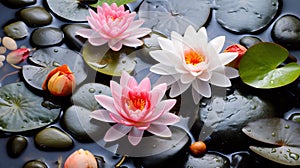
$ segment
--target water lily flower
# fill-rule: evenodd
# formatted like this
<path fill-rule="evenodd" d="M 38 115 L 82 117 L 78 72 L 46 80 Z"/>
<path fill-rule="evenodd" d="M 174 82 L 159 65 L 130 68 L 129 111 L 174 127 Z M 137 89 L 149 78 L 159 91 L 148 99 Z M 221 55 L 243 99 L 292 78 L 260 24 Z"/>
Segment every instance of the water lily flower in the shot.
<path fill-rule="evenodd" d="M 92 112 L 91 117 L 104 122 L 115 123 L 106 133 L 104 139 L 107 143 L 121 138 L 128 133 L 128 139 L 131 144 L 135 146 L 141 141 L 144 131 L 147 131 L 155 135 L 162 137 L 170 137 L 173 135 L 167 125 L 172 125 L 179 121 L 179 116 L 169 112 L 176 103 L 176 99 L 170 99 L 162 100 L 167 88 L 165 83 L 158 85 L 151 90 L 151 84 L 149 78 L 145 78 L 138 84 L 136 80 L 126 72 L 124 70 L 119 84 L 114 81 L 109 82 L 112 94 L 112 97 L 104 95 L 96 95 L 95 98 L 106 110 L 102 109 Z"/>
<path fill-rule="evenodd" d="M 66 64 L 63 65 L 58 67 L 52 70 L 47 76 L 45 80 L 42 85 L 43 90 L 48 90 L 52 95 L 57 96 L 66 96 L 70 95 L 75 87 L 76 83 L 75 82 L 75 76 Z"/>
<path fill-rule="evenodd" d="M 6 59 L 4 55 L 0 55 L 0 69 L 3 65 L 3 61 L 5 61 L 5 59 Z"/>
<path fill-rule="evenodd" d="M 97 162 L 93 154 L 87 150 L 79 149 L 71 154 L 66 160 L 64 166 L 64 168 L 96 168 L 98 167 Z"/>
<path fill-rule="evenodd" d="M 76 32 L 77 34 L 85 38 L 88 38 L 89 43 L 95 46 L 99 46 L 108 43 L 108 46 L 114 51 L 119 51 L 123 45 L 131 47 L 137 47 L 143 45 L 142 41 L 138 39 L 150 33 L 152 29 L 146 28 L 139 28 L 145 22 L 142 20 L 134 20 L 135 16 L 136 16 L 136 12 L 132 12 L 130 13 L 127 9 L 126 12 L 123 5 L 117 7 L 116 3 L 112 3 L 110 7 L 107 3 L 103 3 L 102 7 L 97 5 L 97 13 L 91 9 L 89 10 L 90 14 L 87 18 L 89 24 L 92 29 L 82 29 Z"/>
<path fill-rule="evenodd" d="M 230 78 L 238 77 L 238 72 L 235 68 L 224 66 L 233 60 L 238 56 L 238 53 L 232 52 L 220 53 L 223 47 L 225 40 L 225 36 L 219 36 L 208 42 L 208 39 L 206 30 L 203 26 L 198 32 L 190 25 L 186 30 L 183 36 L 173 31 L 171 34 L 171 39 L 168 39 L 160 37 L 158 40 L 161 50 L 150 51 L 151 58 L 152 57 L 160 63 L 153 65 L 150 69 L 150 71 L 157 74 L 162 75 L 160 82 L 166 82 L 171 88 L 170 93 L 170 97 L 175 97 L 185 92 L 188 88 L 192 87 L 192 96 L 195 103 L 197 104 L 200 100 L 202 96 L 207 97 L 211 97 L 211 89 L 210 84 L 222 87 L 227 87 L 231 86 Z"/>
<path fill-rule="evenodd" d="M 239 68 L 239 64 L 242 58 L 246 52 L 247 50 L 247 48 L 239 44 L 234 44 L 229 46 L 223 51 L 226 52 L 236 52 L 238 53 L 238 57 L 234 60 L 227 65 L 234 67 L 235 68 Z"/>

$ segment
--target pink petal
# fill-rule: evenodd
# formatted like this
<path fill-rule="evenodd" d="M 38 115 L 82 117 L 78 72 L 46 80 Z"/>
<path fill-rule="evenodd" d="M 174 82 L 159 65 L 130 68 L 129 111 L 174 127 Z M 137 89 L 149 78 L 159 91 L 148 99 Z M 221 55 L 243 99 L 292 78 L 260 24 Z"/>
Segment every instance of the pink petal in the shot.
<path fill-rule="evenodd" d="M 152 124 L 161 125 L 172 125 L 178 122 L 181 119 L 176 115 L 168 112 L 166 113 L 161 116 L 156 120 L 152 122 Z"/>
<path fill-rule="evenodd" d="M 121 138 L 127 134 L 131 129 L 132 127 L 121 125 L 123 124 L 116 124 L 112 126 L 106 133 L 104 137 L 104 141 L 109 142 L 117 140 Z"/>
<path fill-rule="evenodd" d="M 154 87 L 151 92 L 151 102 L 153 106 L 157 106 L 156 105 L 160 100 L 161 102 L 161 100 L 165 94 L 167 87 L 168 86 L 164 83 L 163 83 L 161 84 L 160 84 Z"/>
<path fill-rule="evenodd" d="M 107 110 L 115 114 L 118 114 L 115 108 L 114 103 L 114 99 L 113 101 L 112 97 L 105 95 L 95 95 L 95 98 L 100 105 Z"/>
<path fill-rule="evenodd" d="M 122 43 L 119 41 L 117 42 L 110 40 L 108 42 L 109 47 L 114 51 L 119 51 L 122 47 Z"/>
<path fill-rule="evenodd" d="M 132 78 L 129 74 L 128 72 L 124 71 L 122 71 L 120 82 L 120 85 L 123 86 L 127 86 L 128 85 L 128 81 Z"/>
<path fill-rule="evenodd" d="M 171 137 L 172 135 L 171 131 L 170 130 L 167 126 L 163 125 L 154 125 L 154 124 L 150 126 L 147 131 L 148 131 L 153 134 L 161 137 Z"/>
<path fill-rule="evenodd" d="M 96 110 L 92 112 L 90 116 L 95 119 L 98 120 L 105 122 L 114 123 L 115 121 L 111 119 L 110 114 L 110 112 L 106 110 Z"/>
<path fill-rule="evenodd" d="M 145 77 L 140 83 L 136 89 L 139 91 L 144 91 L 142 90 L 147 91 L 151 91 L 151 86 L 150 79 L 147 77 Z"/>
<path fill-rule="evenodd" d="M 142 130 L 136 129 L 138 128 L 133 127 L 129 133 L 128 138 L 129 142 L 134 146 L 136 146 L 141 141 L 144 131 Z"/>
<path fill-rule="evenodd" d="M 144 122 L 151 122 L 156 120 L 163 115 L 168 112 L 173 108 L 176 103 L 176 99 L 169 99 L 162 101 L 156 105 L 155 110 L 151 116 L 149 116 L 147 115 L 144 120 Z"/>
<path fill-rule="evenodd" d="M 122 40 L 123 45 L 131 47 L 137 47 L 143 45 L 143 41 L 142 41 L 138 39 L 131 38 L 127 38 L 127 39 Z"/>
<path fill-rule="evenodd" d="M 91 29 L 81 29 L 77 31 L 76 34 L 85 38 L 89 38 L 93 37 L 93 35 L 95 31 Z"/>
<path fill-rule="evenodd" d="M 108 40 L 103 38 L 94 38 L 92 37 L 87 40 L 91 43 L 89 44 L 92 44 L 94 46 L 99 46 L 104 44 L 108 42 Z"/>

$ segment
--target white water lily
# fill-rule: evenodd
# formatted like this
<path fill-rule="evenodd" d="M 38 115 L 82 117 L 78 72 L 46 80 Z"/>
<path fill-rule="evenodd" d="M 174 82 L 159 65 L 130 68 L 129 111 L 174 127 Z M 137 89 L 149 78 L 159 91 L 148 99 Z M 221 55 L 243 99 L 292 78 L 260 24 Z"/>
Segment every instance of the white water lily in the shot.
<path fill-rule="evenodd" d="M 153 65 L 150 69 L 150 71 L 157 74 L 162 75 L 158 83 L 164 82 L 171 86 L 170 97 L 175 97 L 183 93 L 190 87 L 192 87 L 192 96 L 195 103 L 199 102 L 202 96 L 207 97 L 211 97 L 211 88 L 210 84 L 221 87 L 231 87 L 231 79 L 239 76 L 237 70 L 233 68 L 224 66 L 234 60 L 239 54 L 235 52 L 220 53 L 224 45 L 225 40 L 225 36 L 219 36 L 208 42 L 208 39 L 206 30 L 203 26 L 198 32 L 190 25 L 186 30 L 183 36 L 182 36 L 176 32 L 171 32 L 171 39 L 162 38 L 158 38 L 158 40 L 161 50 L 150 51 L 151 58 L 152 57 L 160 63 Z"/>

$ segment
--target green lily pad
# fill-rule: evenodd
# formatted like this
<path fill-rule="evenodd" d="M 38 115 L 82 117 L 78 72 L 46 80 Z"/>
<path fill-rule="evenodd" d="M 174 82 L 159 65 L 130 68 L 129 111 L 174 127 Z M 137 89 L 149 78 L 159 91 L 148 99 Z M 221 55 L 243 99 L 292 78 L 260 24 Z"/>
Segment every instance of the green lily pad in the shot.
<path fill-rule="evenodd" d="M 281 164 L 288 165 L 300 165 L 300 161 L 299 157 L 300 153 L 300 124 L 290 121 L 279 118 L 270 118 L 268 119 L 262 119 L 252 122 L 248 123 L 242 130 L 245 134 L 254 139 L 266 143 L 271 144 L 277 146 L 271 147 L 256 147 L 252 146 L 249 148 L 256 153 L 268 159 Z"/>
<path fill-rule="evenodd" d="M 108 3 L 109 4 L 116 3 L 118 6 L 127 4 L 128 3 L 135 1 L 136 0 L 98 0 L 98 2 L 94 4 L 90 5 L 91 6 L 93 7 L 102 6 L 103 3 Z"/>
<path fill-rule="evenodd" d="M 48 0 L 46 1 L 50 10 L 58 16 L 62 18 L 67 20 L 72 21 L 80 22 L 87 21 L 87 16 L 89 16 L 89 13 L 88 8 L 83 5 L 80 4 L 79 1 L 75 0 Z"/>
<path fill-rule="evenodd" d="M 36 65 L 24 65 L 22 71 L 22 73 L 26 82 L 27 83 L 31 86 L 39 90 L 42 90 L 42 85 L 48 74 L 51 70 L 55 68 L 64 64 L 67 64 L 75 76 L 76 84 L 78 85 L 83 82 L 86 78 L 87 74 L 87 67 L 86 67 L 81 55 L 77 52 L 67 49 L 59 47 L 49 47 L 51 48 L 46 48 L 40 49 L 34 52 L 32 56 L 28 59 Z"/>
<path fill-rule="evenodd" d="M 197 30 L 206 23 L 209 18 L 211 10 L 210 5 L 210 0 L 190 0 L 186 1 L 180 0 L 145 0 L 141 5 L 138 13 L 140 19 L 145 20 L 144 26 L 150 28 L 151 28 L 155 31 L 159 32 L 169 37 L 172 31 L 175 31 L 181 34 L 183 34 L 188 26 L 191 25 Z"/>
<path fill-rule="evenodd" d="M 91 111 L 93 111 L 101 108 L 100 104 L 95 100 L 95 95 L 103 94 L 106 95 L 111 96 L 111 91 L 109 87 L 105 85 L 97 83 L 87 83 L 82 86 L 73 94 L 71 98 L 74 105 L 80 106 L 85 108 Z"/>
<path fill-rule="evenodd" d="M 50 102 L 46 102 L 43 97 L 40 97 L 34 94 L 25 87 L 24 83 L 14 83 L 6 85 L 0 88 L 0 130 L 8 132 L 19 132 L 28 131 L 39 128 L 44 127 L 52 123 L 57 120 L 60 114 L 60 107 L 55 105 L 54 104 L 50 106 L 46 106 Z"/>
<path fill-rule="evenodd" d="M 92 45 L 88 42 L 86 42 L 82 50 L 82 54 L 85 61 L 90 67 L 97 71 L 108 75 L 115 76 L 121 76 L 122 72 L 122 71 L 126 71 L 129 73 L 133 71 L 136 65 L 136 55 L 135 50 L 134 48 L 124 47 L 119 51 L 111 51 L 107 45 L 98 46 L 94 46 Z"/>
<path fill-rule="evenodd" d="M 278 66 L 285 61 L 289 54 L 286 49 L 276 44 L 272 43 L 264 42 L 266 43 L 259 43 L 248 49 L 244 56 L 242 58 L 240 64 L 239 70 L 240 76 L 244 83 L 256 88 L 262 88 L 267 89 L 280 87 L 288 84 L 292 82 L 298 78 L 300 74 L 300 67 L 297 63 L 293 62 L 280 67 Z"/>

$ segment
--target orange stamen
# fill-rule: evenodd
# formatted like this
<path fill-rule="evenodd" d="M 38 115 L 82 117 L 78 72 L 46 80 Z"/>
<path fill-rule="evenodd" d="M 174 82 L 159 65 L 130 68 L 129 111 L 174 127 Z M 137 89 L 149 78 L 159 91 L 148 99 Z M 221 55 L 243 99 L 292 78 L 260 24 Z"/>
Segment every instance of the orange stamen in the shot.
<path fill-rule="evenodd" d="M 205 61 L 205 56 L 204 56 L 201 54 L 191 49 L 190 50 L 186 50 L 184 54 L 185 58 L 185 60 L 186 64 L 190 64 L 195 66 L 200 63 Z"/>

